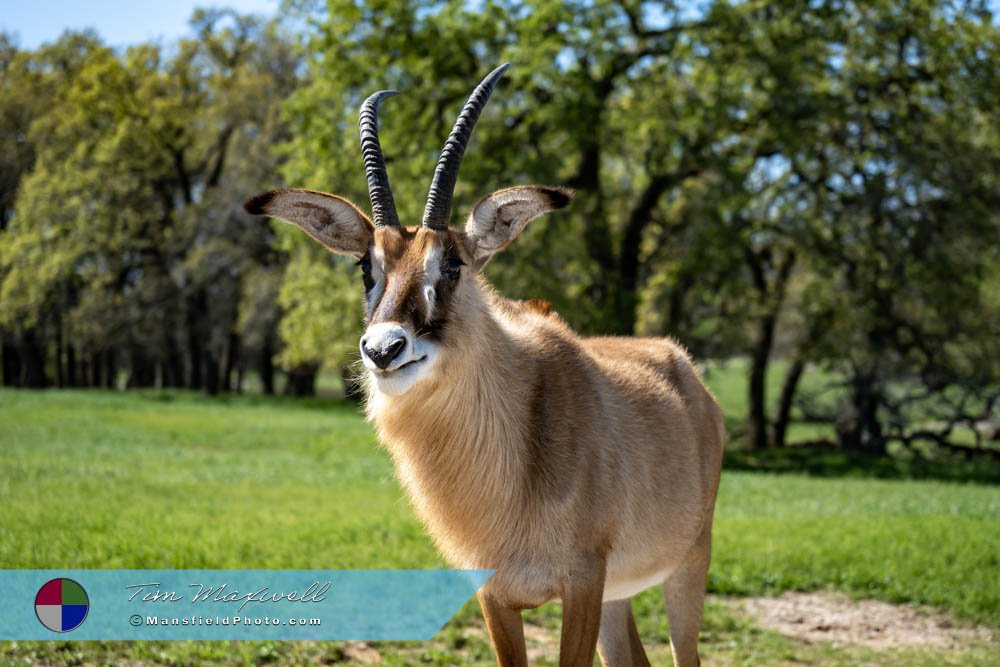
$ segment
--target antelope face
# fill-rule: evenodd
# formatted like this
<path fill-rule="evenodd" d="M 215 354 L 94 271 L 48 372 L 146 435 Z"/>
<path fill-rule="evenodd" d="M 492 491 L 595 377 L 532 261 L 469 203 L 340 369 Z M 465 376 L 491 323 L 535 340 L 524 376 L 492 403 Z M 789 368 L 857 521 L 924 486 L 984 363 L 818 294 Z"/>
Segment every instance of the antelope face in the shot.
<path fill-rule="evenodd" d="M 381 101 L 397 93 L 385 90 L 368 98 L 360 109 L 361 142 L 372 208 L 371 219 L 350 202 L 338 196 L 309 190 L 291 189 L 271 191 L 250 199 L 244 206 L 249 213 L 268 215 L 296 225 L 329 250 L 357 258 L 362 270 L 366 308 L 366 330 L 360 340 L 361 357 L 375 391 L 394 396 L 403 395 L 422 379 L 431 376 L 448 344 L 454 344 L 463 319 L 457 296 L 474 273 L 482 269 L 492 256 L 513 240 L 533 218 L 568 204 L 573 193 L 565 189 L 539 186 L 519 186 L 498 191 L 480 200 L 468 217 L 464 230 L 450 230 L 451 201 L 461 158 L 475 122 L 507 65 L 495 69 L 478 85 L 459 116 L 437 165 L 421 227 L 404 228 L 399 223 L 377 133 L 377 115 Z"/>
<path fill-rule="evenodd" d="M 433 373 L 441 349 L 447 340 L 450 326 L 455 320 L 452 310 L 453 298 L 470 258 L 450 232 L 424 228 L 410 229 L 396 228 L 377 229 L 371 249 L 360 260 L 364 280 L 367 328 L 360 340 L 361 357 L 374 389 L 390 395 L 402 395 L 420 379 Z"/>

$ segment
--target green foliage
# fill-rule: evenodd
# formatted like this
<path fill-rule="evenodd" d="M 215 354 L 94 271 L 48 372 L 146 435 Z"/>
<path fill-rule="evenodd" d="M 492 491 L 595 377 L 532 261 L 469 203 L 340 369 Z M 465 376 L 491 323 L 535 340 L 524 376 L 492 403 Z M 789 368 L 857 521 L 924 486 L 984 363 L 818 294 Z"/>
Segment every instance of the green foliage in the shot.
<path fill-rule="evenodd" d="M 357 275 L 352 262 L 344 258 L 332 262 L 312 249 L 301 248 L 293 257 L 287 268 L 277 300 L 284 311 L 279 328 L 282 339 L 289 342 L 279 357 L 282 365 L 291 368 L 319 360 L 332 369 L 339 369 L 356 359 L 358 333 L 363 317 L 363 301 L 359 293 Z"/>
<path fill-rule="evenodd" d="M 431 3 L 415 1 L 399 3 L 329 2 L 323 14 L 306 5 L 302 13 L 312 23 L 305 45 L 313 75 L 285 106 L 295 137 L 284 146 L 286 180 L 366 199 L 356 137 L 356 109 L 365 95 L 383 87 L 402 91 L 384 106 L 382 135 L 403 222 L 416 223 L 436 153 L 472 82 L 504 59 L 514 67 L 477 128 L 456 193 L 456 223 L 477 197 L 505 184 L 535 181 L 572 185 L 579 193 L 569 212 L 534 225 L 488 272 L 502 291 L 516 297 L 541 296 L 583 332 L 674 333 L 699 356 L 751 355 L 749 421 L 755 431 L 766 428 L 764 377 L 773 347 L 800 359 L 819 361 L 848 380 L 834 411 L 824 415 L 845 442 L 884 448 L 888 436 L 908 442 L 911 434 L 956 414 L 912 399 L 914 392 L 957 386 L 981 406 L 998 387 L 997 309 L 991 306 L 987 268 L 997 263 L 996 169 L 974 167 L 1000 162 L 1000 129 L 995 112 L 998 28 L 976 3 L 844 3 L 837 5 L 712 2 L 697 11 L 627 2 Z"/>
<path fill-rule="evenodd" d="M 417 224 L 438 152 L 474 81 L 505 59 L 514 64 L 476 129 L 456 192 L 456 225 L 481 196 L 506 185 L 533 182 L 567 185 L 578 191 L 571 208 L 535 223 L 486 273 L 508 296 L 544 298 L 581 333 L 675 335 L 700 359 L 747 357 L 746 412 L 733 427 L 755 447 L 786 442 L 788 414 L 807 412 L 821 433 L 855 449 L 950 447 L 967 434 L 982 449 L 1000 417 L 1000 255 L 1000 124 L 996 113 L 1000 30 L 981 2 L 711 2 L 700 5 L 604 0 L 528 1 L 333 0 L 287 3 L 283 24 L 213 9 L 194 12 L 191 37 L 169 47 L 146 43 L 116 52 L 84 32 L 29 53 L 0 37 L 0 335 L 5 383 L 42 385 L 48 377 L 103 373 L 109 385 L 124 366 L 129 386 L 184 386 L 226 391 L 249 365 L 273 377 L 272 359 L 300 375 L 350 365 L 360 330 L 360 279 L 350 266 L 326 255 L 295 229 L 273 227 L 242 214 L 238 203 L 257 191 L 283 183 L 332 191 L 364 204 L 367 194 L 357 135 L 357 109 L 368 93 L 390 87 L 403 91 L 383 106 L 382 141 L 403 223 Z M 810 363 L 842 381 L 819 401 L 799 392 L 797 374 Z M 768 384 L 773 359 L 787 360 L 787 381 Z"/>
<path fill-rule="evenodd" d="M 117 53 L 88 35 L 70 35 L 23 58 L 34 89 L 50 95 L 29 124 L 26 137 L 34 152 L 34 166 L 18 183 L 15 213 L 0 238 L 0 327 L 17 334 L 38 329 L 57 338 L 56 364 L 62 374 L 64 349 L 72 348 L 85 360 L 110 350 L 128 358 L 131 385 L 151 384 L 151 365 L 159 365 L 169 384 L 196 386 L 230 356 L 242 293 L 250 288 L 244 277 L 274 265 L 269 229 L 243 215 L 238 204 L 275 166 L 269 147 L 281 130 L 274 104 L 295 84 L 295 58 L 275 25 L 221 10 L 196 12 L 191 24 L 198 38 L 183 40 L 172 50 L 145 43 Z M 246 331 L 250 324 L 274 330 L 274 307 L 266 318 L 260 308 L 242 318 L 242 333 L 264 339 L 267 333 Z"/>

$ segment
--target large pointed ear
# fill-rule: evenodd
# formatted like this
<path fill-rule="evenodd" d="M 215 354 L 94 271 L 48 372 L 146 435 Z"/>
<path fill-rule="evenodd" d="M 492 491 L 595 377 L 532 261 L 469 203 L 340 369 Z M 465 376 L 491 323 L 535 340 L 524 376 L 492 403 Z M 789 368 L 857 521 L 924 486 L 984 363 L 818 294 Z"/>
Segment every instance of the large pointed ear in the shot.
<path fill-rule="evenodd" d="M 267 215 L 298 226 L 315 240 L 331 251 L 360 258 L 367 252 L 372 242 L 374 228 L 370 220 L 355 206 L 343 198 L 315 191 L 299 189 L 283 189 L 264 193 L 250 199 L 244 205 L 246 212 L 257 215 Z"/>
<path fill-rule="evenodd" d="M 468 218 L 465 229 L 467 247 L 474 260 L 476 270 L 481 269 L 494 255 L 505 247 L 522 232 L 528 222 L 550 211 L 560 209 L 568 205 L 574 194 L 571 189 L 543 186 L 518 186 L 497 191 L 479 201 Z"/>

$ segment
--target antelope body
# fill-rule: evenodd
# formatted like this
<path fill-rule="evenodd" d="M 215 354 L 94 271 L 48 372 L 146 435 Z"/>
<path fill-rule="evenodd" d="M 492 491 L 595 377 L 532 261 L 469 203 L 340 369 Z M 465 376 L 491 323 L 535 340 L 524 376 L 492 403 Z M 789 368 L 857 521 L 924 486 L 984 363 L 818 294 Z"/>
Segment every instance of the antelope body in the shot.
<path fill-rule="evenodd" d="M 685 351 L 668 339 L 581 338 L 542 303 L 511 301 L 494 292 L 478 274 L 492 256 L 517 236 L 531 219 L 569 204 L 571 193 L 558 187 L 524 186 L 498 191 L 477 203 L 463 230 L 449 228 L 450 204 L 460 160 L 474 123 L 506 67 L 499 67 L 481 82 L 460 115 L 439 162 L 421 227 L 399 226 L 376 131 L 379 104 L 394 92 L 375 93 L 361 108 L 361 133 L 374 221 L 344 199 L 303 189 L 268 192 L 247 202 L 247 209 L 296 224 L 330 250 L 359 257 L 365 275 L 367 328 L 360 344 L 367 373 L 367 414 L 393 459 L 400 479 L 422 521 L 448 561 L 457 567 L 497 570 L 478 595 L 500 665 L 527 665 L 520 611 L 557 598 L 564 602 L 560 665 L 591 665 L 596 647 L 605 665 L 648 665 L 631 612 L 629 597 L 653 585 L 664 585 L 675 665 L 698 665 L 697 645 L 710 552 L 712 518 L 720 471 L 724 436 L 721 412 Z"/>

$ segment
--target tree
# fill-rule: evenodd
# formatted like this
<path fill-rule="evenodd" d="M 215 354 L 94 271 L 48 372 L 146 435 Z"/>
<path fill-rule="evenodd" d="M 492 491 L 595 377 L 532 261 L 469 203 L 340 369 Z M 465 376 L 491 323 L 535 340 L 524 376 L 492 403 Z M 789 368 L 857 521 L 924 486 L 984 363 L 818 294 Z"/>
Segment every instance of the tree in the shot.
<path fill-rule="evenodd" d="M 863 28 L 845 33 L 836 87 L 841 103 L 827 112 L 823 147 L 796 157 L 795 174 L 814 189 L 809 204 L 822 225 L 801 231 L 796 243 L 810 252 L 828 284 L 826 313 L 834 313 L 816 356 L 845 375 L 846 387 L 833 418 L 843 446 L 882 452 L 893 438 L 909 443 L 914 432 L 929 434 L 928 424 L 967 414 L 969 403 L 988 404 L 1000 380 L 996 352 L 997 310 L 988 302 L 989 267 L 995 263 L 1000 231 L 997 221 L 996 165 L 1000 159 L 997 124 L 994 113 L 997 55 L 997 29 L 974 4 L 956 7 L 919 2 L 902 8 L 886 2 L 872 6 L 851 7 Z M 955 403 L 947 397 L 955 393 L 965 397 Z M 943 443 L 941 431 L 931 439 Z"/>
<path fill-rule="evenodd" d="M 948 172 L 925 185 L 953 202 L 972 198 L 970 215 L 951 215 L 955 205 L 932 207 L 951 239 L 925 236 L 936 248 L 992 242 L 991 169 L 969 178 L 963 162 L 971 155 L 991 165 L 996 127 L 990 115 L 997 31 L 981 3 L 750 3 L 713 2 L 699 12 L 683 11 L 672 3 L 611 2 L 465 4 L 332 2 L 327 17 L 310 14 L 313 76 L 287 107 L 295 129 L 286 179 L 366 199 L 356 144 L 356 108 L 366 93 L 391 86 L 405 93 L 385 104 L 383 140 L 403 220 L 416 220 L 435 155 L 470 82 L 502 60 L 514 61 L 508 83 L 478 127 L 457 192 L 458 209 L 468 209 L 475 195 L 512 182 L 558 182 L 578 189 L 575 214 L 530 231 L 521 247 L 489 271 L 502 290 L 516 296 L 543 296 L 584 332 L 677 332 L 698 354 L 748 354 L 749 444 L 756 447 L 784 441 L 799 380 L 810 358 L 853 376 L 844 406 L 870 413 L 864 394 L 900 377 L 906 364 L 865 371 L 867 361 L 905 343 L 889 338 L 875 345 L 870 337 L 884 326 L 859 315 L 886 312 L 884 295 L 868 288 L 883 283 L 887 294 L 907 294 L 910 258 L 886 262 L 888 252 L 906 242 L 918 217 L 930 214 L 926 196 L 911 204 L 909 213 L 883 211 L 897 220 L 888 238 L 871 236 L 872 175 L 882 171 L 881 188 L 891 181 L 901 202 L 914 187 L 912 162 Z M 946 302 L 973 313 L 983 276 L 948 282 L 950 259 L 937 256 L 919 279 Z M 797 329 L 784 335 L 793 357 L 772 426 L 764 382 L 783 320 Z M 972 150 L 961 155 L 911 149 L 928 129 L 943 143 L 952 131 Z M 989 342 L 967 330 L 963 348 L 981 357 Z M 875 273 L 844 271 L 858 259 Z M 898 208 L 892 197 L 878 195 L 881 207 Z M 972 265 L 988 264 L 989 254 L 979 253 Z M 888 266 L 900 280 L 884 283 Z M 921 314 L 919 327 L 937 327 Z"/>
<path fill-rule="evenodd" d="M 329 4 L 329 17 L 314 17 L 309 45 L 313 77 L 291 100 L 288 109 L 296 131 L 286 150 L 291 157 L 284 173 L 286 180 L 321 189 L 334 189 L 361 202 L 366 198 L 356 143 L 356 110 L 364 96 L 378 88 L 399 87 L 405 94 L 384 105 L 383 140 L 402 218 L 414 222 L 422 208 L 426 186 L 445 135 L 472 82 L 501 61 L 514 60 L 506 93 L 496 96 L 466 158 L 456 196 L 458 210 L 469 210 L 476 196 L 513 182 L 544 182 L 568 184 L 578 191 L 573 214 L 531 230 L 516 250 L 490 268 L 491 277 L 511 296 L 543 296 L 584 332 L 633 332 L 639 283 L 644 278 L 642 244 L 664 195 L 747 147 L 738 141 L 721 150 L 722 140 L 745 126 L 728 118 L 739 95 L 724 87 L 710 85 L 719 68 L 699 73 L 695 85 L 676 73 L 684 57 L 694 57 L 695 35 L 710 29 L 717 17 L 686 20 L 672 4 L 656 27 L 647 26 L 646 7 L 614 2 L 516 4 L 492 1 L 473 8 L 464 3 L 393 3 L 336 2 Z M 749 151 L 764 150 L 751 138 Z"/>
<path fill-rule="evenodd" d="M 213 392 L 239 390 L 247 370 L 257 369 L 265 391 L 275 392 L 275 362 L 289 373 L 288 393 L 312 393 L 320 368 L 337 369 L 350 387 L 361 319 L 359 276 L 350 263 L 317 250 L 293 230 L 247 217 L 238 207 L 247 195 L 287 182 L 368 200 L 357 137 L 357 109 L 367 94 L 386 87 L 403 90 L 382 107 L 382 138 L 403 223 L 416 224 L 442 142 L 473 82 L 505 59 L 514 64 L 477 127 L 457 189 L 455 210 L 464 214 L 482 194 L 510 184 L 534 182 L 572 186 L 578 194 L 568 213 L 534 225 L 487 272 L 502 291 L 516 298 L 542 297 L 582 333 L 675 334 L 700 358 L 747 358 L 747 445 L 787 445 L 790 424 L 801 416 L 831 424 L 843 446 L 880 452 L 892 445 L 954 447 L 959 429 L 984 439 L 982 424 L 1000 418 L 998 231 L 998 30 L 983 2 L 711 2 L 702 6 L 617 0 L 459 2 L 334 0 L 323 14 L 312 2 L 291 3 L 286 26 L 221 10 L 195 12 L 192 36 L 168 48 L 146 44 L 114 52 L 90 34 L 72 34 L 31 53 L 0 37 L 0 323 L 4 384 L 111 385 L 122 372 L 128 386 L 184 386 Z M 821 398 L 798 390 L 812 367 L 840 380 Z M 780 394 L 768 397 L 766 380 L 777 357 L 788 361 Z M 304 58 L 297 55 L 292 26 L 303 29 Z"/>
<path fill-rule="evenodd" d="M 245 276 L 258 270 L 275 271 L 283 261 L 271 248 L 271 231 L 242 213 L 239 203 L 277 164 L 269 150 L 284 132 L 275 106 L 296 84 L 297 60 L 277 25 L 226 11 L 196 12 L 192 24 L 199 37 L 182 41 L 171 57 L 156 45 L 139 45 L 119 55 L 88 36 L 69 35 L 36 55 L 37 66 L 55 90 L 53 104 L 31 122 L 29 134 L 38 159 L 20 183 L 13 217 L 0 240 L 0 324 L 22 337 L 42 329 L 53 347 L 54 366 L 60 385 L 78 368 L 88 384 L 112 384 L 116 366 L 126 369 L 128 386 L 187 386 L 213 392 L 230 389 L 239 364 L 241 332 L 273 350 L 274 335 L 247 330 L 256 325 L 276 329 L 277 317 L 246 316 L 238 328 L 238 305 L 254 303 L 242 297 Z M 42 368 L 49 352 L 44 345 L 34 357 Z"/>

